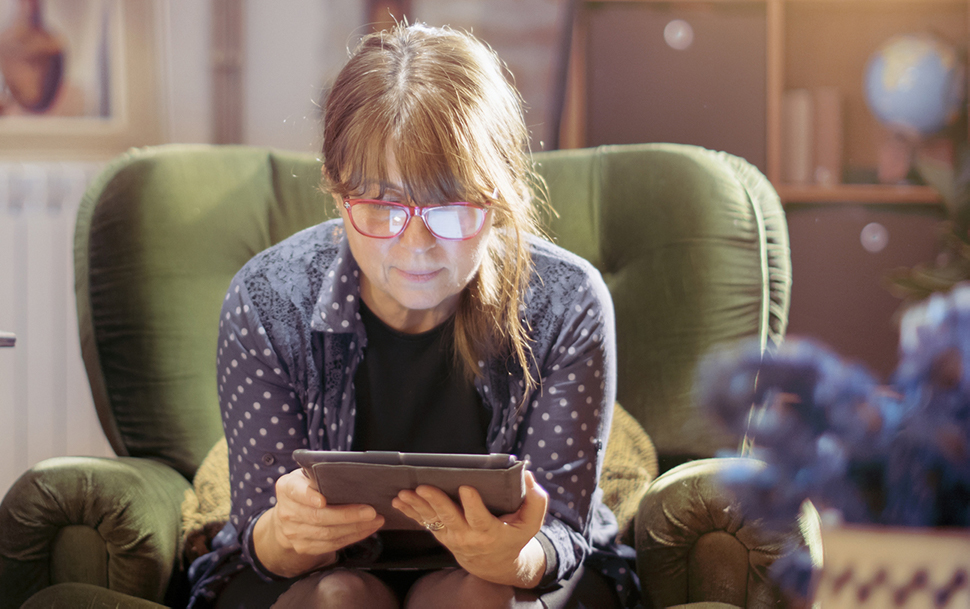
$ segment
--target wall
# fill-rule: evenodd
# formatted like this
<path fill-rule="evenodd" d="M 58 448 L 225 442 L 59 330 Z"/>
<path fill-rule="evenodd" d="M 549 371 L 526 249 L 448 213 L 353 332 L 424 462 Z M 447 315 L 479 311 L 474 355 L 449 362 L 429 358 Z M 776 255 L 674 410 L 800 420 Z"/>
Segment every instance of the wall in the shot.
<path fill-rule="evenodd" d="M 310 152 L 318 151 L 320 147 L 319 122 L 319 104 L 324 85 L 331 79 L 346 59 L 348 46 L 352 45 L 364 19 L 362 2 L 306 0 L 289 0 L 285 3 L 268 0 L 246 0 L 246 49 L 244 83 L 244 143 Z"/>
<path fill-rule="evenodd" d="M 160 38 L 158 57 L 158 70 L 161 77 L 164 114 L 162 118 L 167 141 L 186 143 L 206 143 L 210 141 L 212 126 L 212 118 L 209 55 L 209 38 L 211 27 L 211 9 L 209 0 L 168 0 L 160 5 L 157 12 Z"/>
<path fill-rule="evenodd" d="M 324 88 L 336 74 L 361 36 L 368 32 L 363 1 L 317 0 L 288 0 L 285 4 L 269 0 L 246 0 L 246 50 L 244 84 L 244 143 L 305 151 L 319 151 L 319 104 Z M 446 25 L 471 31 L 490 44 L 507 64 L 526 103 L 526 118 L 533 136 L 533 147 L 543 148 L 550 126 L 547 117 L 564 0 L 467 0 L 443 2 L 436 0 L 417 0 L 412 2 L 411 21 L 422 21 L 434 26 Z"/>
<path fill-rule="evenodd" d="M 585 10 L 587 78 L 586 145 L 672 142 L 697 145 L 742 156 L 765 172 L 766 166 L 766 96 L 765 9 L 763 4 L 708 3 L 655 3 L 617 2 L 592 5 Z M 686 48 L 674 48 L 668 42 L 667 26 L 677 20 L 692 25 L 690 43 Z"/>
<path fill-rule="evenodd" d="M 243 144 L 312 152 L 319 148 L 317 103 L 324 83 L 345 60 L 348 34 L 358 28 L 363 19 L 362 3 L 357 1 L 317 0 L 288 0 L 285 4 L 269 0 L 246 0 L 244 13 Z M 168 0 L 159 9 L 163 42 L 159 55 L 159 70 L 163 77 L 166 137 L 169 142 L 190 143 L 207 143 L 212 141 L 213 118 L 210 57 L 211 5 L 210 0 Z"/>
<path fill-rule="evenodd" d="M 793 280 L 788 335 L 811 338 L 825 344 L 844 357 L 862 363 L 882 380 L 888 380 L 898 361 L 898 318 L 903 302 L 889 291 L 887 276 L 893 270 L 932 262 L 938 255 L 942 213 L 937 207 L 893 205 L 862 205 L 845 203 L 834 205 L 787 205 L 786 210 L 791 243 Z"/>

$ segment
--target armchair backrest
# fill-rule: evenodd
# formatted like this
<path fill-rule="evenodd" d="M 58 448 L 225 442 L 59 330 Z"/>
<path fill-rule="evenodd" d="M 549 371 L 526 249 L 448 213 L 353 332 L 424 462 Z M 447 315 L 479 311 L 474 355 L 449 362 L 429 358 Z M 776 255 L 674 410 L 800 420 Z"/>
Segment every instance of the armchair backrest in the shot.
<path fill-rule="evenodd" d="M 560 245 L 590 260 L 602 273 L 611 293 L 616 311 L 618 362 L 618 401 L 639 421 L 656 445 L 662 466 L 688 458 L 713 456 L 721 449 L 738 448 L 732 439 L 717 430 L 693 404 L 692 393 L 696 364 L 715 344 L 757 335 L 764 347 L 781 342 L 787 327 L 791 278 L 790 252 L 785 215 L 776 191 L 758 169 L 739 157 L 686 144 L 641 144 L 536 154 L 559 217 L 550 222 L 550 231 Z"/>
<path fill-rule="evenodd" d="M 231 276 L 253 255 L 299 230 L 336 214 L 331 199 L 320 191 L 320 161 L 312 156 L 247 147 L 173 145 L 135 150 L 113 161 L 89 188 L 79 211 L 75 239 L 76 294 L 82 351 L 100 421 L 116 453 L 162 460 L 190 477 L 222 432 L 216 396 L 215 356 L 218 315 Z M 757 334 L 765 344 L 781 340 L 787 321 L 790 270 L 786 223 L 776 193 L 757 170 L 739 158 L 690 146 L 653 144 L 539 153 L 535 157 L 559 216 L 549 221 L 549 234 L 561 245 L 590 260 L 602 271 L 613 296 L 617 314 L 620 402 L 641 422 L 662 455 L 708 456 L 728 444 L 691 406 L 691 386 L 696 362 L 714 343 Z"/>

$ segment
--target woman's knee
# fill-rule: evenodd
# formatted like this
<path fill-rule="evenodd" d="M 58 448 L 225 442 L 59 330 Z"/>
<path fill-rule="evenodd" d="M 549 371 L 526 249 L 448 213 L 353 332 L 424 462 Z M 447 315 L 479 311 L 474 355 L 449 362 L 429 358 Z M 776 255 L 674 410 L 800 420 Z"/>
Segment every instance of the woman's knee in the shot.
<path fill-rule="evenodd" d="M 294 584 L 273 604 L 273 609 L 302 608 L 313 608 L 317 609 L 332 608 L 390 609 L 397 607 L 395 595 L 382 581 L 367 572 L 345 569 L 337 569 L 307 576 Z"/>
<path fill-rule="evenodd" d="M 405 603 L 408 608 L 434 608 L 459 607 L 471 609 L 524 608 L 534 606 L 539 607 L 537 596 L 529 591 L 517 589 L 511 586 L 492 583 L 470 574 L 462 569 L 447 569 L 432 573 L 420 579 L 412 586 Z"/>

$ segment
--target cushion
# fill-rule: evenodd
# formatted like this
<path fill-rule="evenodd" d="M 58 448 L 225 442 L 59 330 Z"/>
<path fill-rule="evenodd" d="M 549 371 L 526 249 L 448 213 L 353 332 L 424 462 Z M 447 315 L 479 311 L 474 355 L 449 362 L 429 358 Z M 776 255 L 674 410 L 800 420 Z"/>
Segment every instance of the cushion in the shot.
<path fill-rule="evenodd" d="M 193 489 L 185 491 L 182 509 L 183 550 L 180 554 L 189 564 L 196 558 L 208 552 L 211 546 L 211 541 L 228 520 L 231 507 L 231 497 L 228 467 L 228 451 L 226 439 L 223 435 L 214 445 L 201 464 L 193 480 Z"/>
<path fill-rule="evenodd" d="M 658 466 L 657 455 L 652 441 L 636 419 L 616 402 L 600 482 L 600 486 L 604 494 L 604 502 L 613 512 L 617 519 L 619 527 L 618 540 L 629 545 L 634 545 L 634 531 L 633 522 L 648 485 L 658 474 Z"/>

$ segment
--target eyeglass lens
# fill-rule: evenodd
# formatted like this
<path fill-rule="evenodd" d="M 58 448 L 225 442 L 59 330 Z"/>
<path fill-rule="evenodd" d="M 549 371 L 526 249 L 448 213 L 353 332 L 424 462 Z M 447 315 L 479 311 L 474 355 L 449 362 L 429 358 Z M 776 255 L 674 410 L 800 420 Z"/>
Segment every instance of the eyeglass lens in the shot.
<path fill-rule="evenodd" d="M 473 236 L 481 229 L 485 215 L 485 210 L 474 206 L 458 205 L 445 205 L 423 209 L 423 218 L 430 232 L 439 238 L 455 240 L 466 239 Z M 370 203 L 359 203 L 349 208 L 357 228 L 364 234 L 375 237 L 394 237 L 402 231 L 408 220 L 408 211 L 400 207 Z"/>

